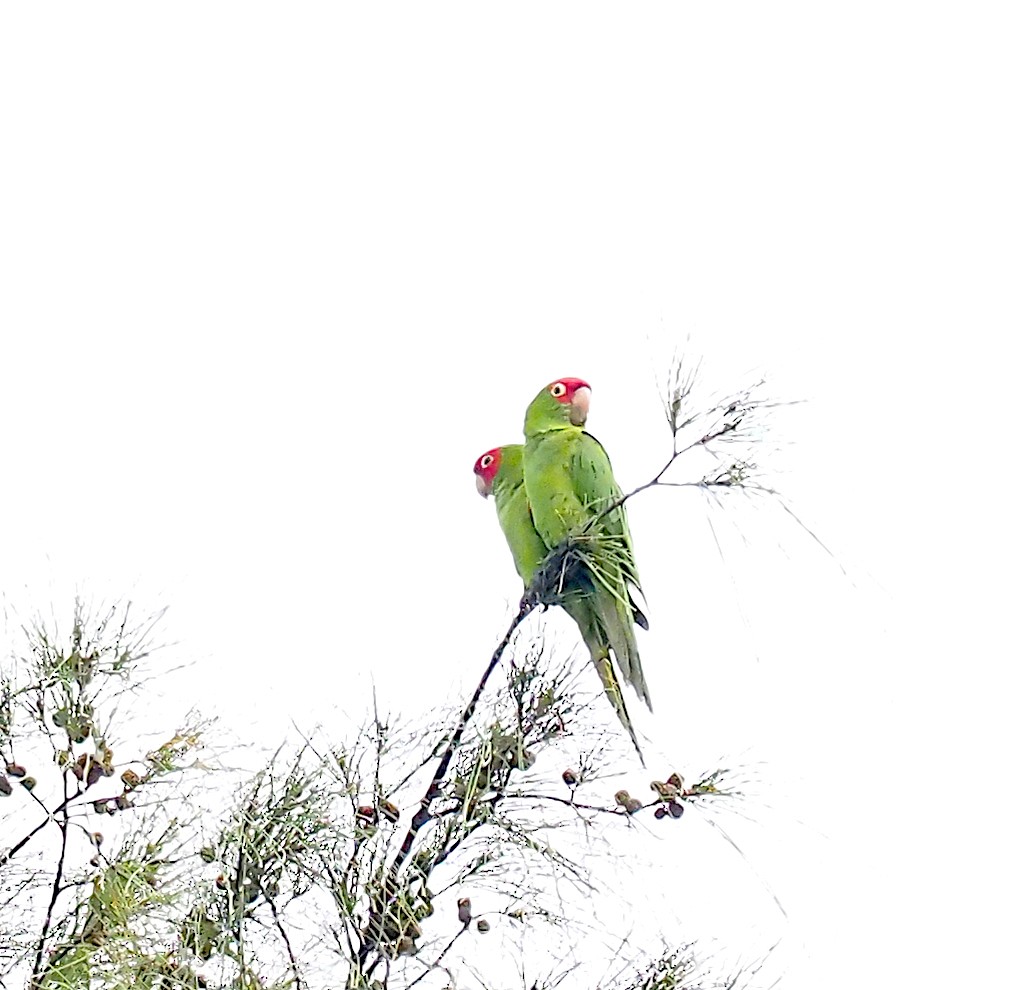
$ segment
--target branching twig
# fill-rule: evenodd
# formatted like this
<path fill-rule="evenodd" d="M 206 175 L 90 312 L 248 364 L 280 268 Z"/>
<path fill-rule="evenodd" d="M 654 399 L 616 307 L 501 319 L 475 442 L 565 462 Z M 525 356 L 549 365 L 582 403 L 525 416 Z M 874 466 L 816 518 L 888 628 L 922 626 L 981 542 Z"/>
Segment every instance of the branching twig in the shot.
<path fill-rule="evenodd" d="M 697 482 L 663 482 L 662 478 L 677 460 L 697 448 L 706 448 L 710 443 L 731 438 L 739 429 L 747 418 L 759 410 L 773 408 L 779 404 L 748 400 L 748 396 L 765 383 L 760 380 L 735 397 L 715 407 L 704 415 L 708 416 L 712 413 L 722 413 L 721 422 L 707 430 L 704 434 L 680 448 L 677 443 L 679 433 L 695 421 L 696 415 L 689 417 L 681 423 L 675 421 L 674 416 L 670 418 L 673 432 L 673 444 L 672 453 L 664 465 L 650 481 L 638 486 L 614 501 L 587 523 L 586 530 L 590 528 L 602 519 L 619 508 L 635 495 L 656 486 L 740 487 L 743 479 L 725 478 L 728 468 L 724 469 L 713 479 L 704 478 Z M 688 385 L 682 395 L 683 401 L 688 395 Z"/>
<path fill-rule="evenodd" d="M 64 783 L 64 800 L 60 807 L 61 820 L 58 824 L 61 832 L 61 846 L 53 882 L 51 894 L 37 948 L 32 973 L 33 985 L 41 979 L 43 968 L 43 958 L 46 942 L 51 929 L 54 911 L 61 892 L 61 883 L 66 860 L 68 836 L 68 818 L 67 805 L 70 798 L 67 793 L 67 779 L 66 775 L 62 778 Z"/>

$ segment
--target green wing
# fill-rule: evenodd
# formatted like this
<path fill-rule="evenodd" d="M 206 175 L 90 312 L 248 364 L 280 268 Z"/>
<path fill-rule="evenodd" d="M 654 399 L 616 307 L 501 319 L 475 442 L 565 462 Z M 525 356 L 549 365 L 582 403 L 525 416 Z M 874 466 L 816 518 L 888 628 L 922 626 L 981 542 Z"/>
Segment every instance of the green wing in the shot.
<path fill-rule="evenodd" d="M 621 723 L 628 733 L 642 762 L 643 758 L 610 656 L 611 642 L 624 640 L 618 613 L 610 596 L 598 595 L 588 576 L 581 573 L 563 591 L 561 605 L 577 626 L 607 695 Z M 513 557 L 516 568 L 525 586 L 529 585 L 548 552 L 548 547 L 536 529 L 527 497 L 523 471 L 523 448 L 519 445 L 506 445 L 501 448 L 500 466 L 492 490 L 499 522 Z"/>
<path fill-rule="evenodd" d="M 624 506 L 613 507 L 621 496 L 607 454 L 595 438 L 578 427 L 564 427 L 529 436 L 523 457 L 525 485 L 536 529 L 548 547 L 558 547 L 567 536 L 589 536 L 586 556 L 591 598 L 601 631 L 611 648 L 623 677 L 650 708 L 651 704 L 635 639 L 634 620 L 646 629 L 647 619 L 633 601 L 630 588 L 641 590 Z"/>
<path fill-rule="evenodd" d="M 650 628 L 646 617 L 633 601 L 628 589 L 629 585 L 642 593 L 624 504 L 620 504 L 622 493 L 615 479 L 607 453 L 597 439 L 583 431 L 572 453 L 572 476 L 578 499 L 585 505 L 588 515 L 612 541 L 623 568 L 623 584 L 627 587 L 624 596 L 629 604 L 635 621 L 645 629 Z"/>

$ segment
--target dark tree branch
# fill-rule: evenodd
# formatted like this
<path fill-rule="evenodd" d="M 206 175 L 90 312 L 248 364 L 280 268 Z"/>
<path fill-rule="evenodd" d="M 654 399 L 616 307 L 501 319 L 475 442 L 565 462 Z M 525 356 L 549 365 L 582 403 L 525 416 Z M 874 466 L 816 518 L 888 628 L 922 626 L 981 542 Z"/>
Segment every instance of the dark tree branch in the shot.
<path fill-rule="evenodd" d="M 391 874 L 395 874 L 406 859 L 420 830 L 431 819 L 430 806 L 439 793 L 440 785 L 446 774 L 453 755 L 458 748 L 466 728 L 475 711 L 488 680 L 496 667 L 517 628 L 532 608 L 522 602 L 502 640 L 494 652 L 470 700 L 460 717 L 457 727 L 445 748 L 440 761 L 419 808 L 415 814 L 390 869 Z"/>
<path fill-rule="evenodd" d="M 430 808 L 432 803 L 439 794 L 453 756 L 459 747 L 465 730 L 475 711 L 488 680 L 493 673 L 519 625 L 531 610 L 532 606 L 525 599 L 520 605 L 503 638 L 493 653 L 480 679 L 470 700 L 460 716 L 457 726 L 445 747 L 435 772 L 388 871 L 389 884 L 395 890 L 398 886 L 393 882 L 410 854 L 421 829 L 433 818 Z M 363 973 L 365 964 L 373 946 L 373 940 L 365 933 L 358 951 L 357 966 Z M 394 900 L 394 896 L 388 896 L 382 910 L 388 910 Z"/>
<path fill-rule="evenodd" d="M 305 986 L 291 942 L 285 927 L 279 914 L 275 900 L 265 889 L 259 881 L 259 889 L 269 905 L 273 918 L 274 923 L 284 943 L 288 955 L 295 988 L 299 990 L 304 990 Z"/>

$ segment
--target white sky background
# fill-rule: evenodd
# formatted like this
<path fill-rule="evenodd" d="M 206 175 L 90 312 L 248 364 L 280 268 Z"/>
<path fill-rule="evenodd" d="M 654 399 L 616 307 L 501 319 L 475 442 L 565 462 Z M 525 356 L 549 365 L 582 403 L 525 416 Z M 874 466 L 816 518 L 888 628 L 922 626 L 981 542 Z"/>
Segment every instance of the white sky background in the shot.
<path fill-rule="evenodd" d="M 994 903 L 1014 864 L 1002 754 L 1013 747 L 1008 610 L 1013 604 L 1009 396 L 1016 250 L 1014 25 L 995 7 L 879 3 L 828 9 L 821 4 L 524 8 L 434 7 L 359 14 L 335 5 L 7 8 L 0 21 L 0 407 L 3 453 L 0 589 L 20 612 L 67 603 L 75 590 L 171 607 L 163 628 L 176 660 L 195 660 L 164 716 L 197 699 L 239 733 L 274 743 L 290 722 L 360 714 L 373 678 L 386 704 L 413 711 L 475 681 L 520 589 L 490 506 L 477 499 L 469 469 L 483 449 L 519 438 L 524 407 L 544 383 L 569 373 L 594 384 L 590 430 L 606 444 L 623 488 L 650 478 L 669 450 L 653 379 L 691 333 L 707 394 L 766 375 L 772 396 L 810 401 L 777 417 L 779 484 L 849 572 L 848 578 L 779 511 L 711 511 L 696 492 L 648 492 L 629 512 L 653 622 L 640 644 L 658 715 L 637 717 L 663 770 L 737 756 L 775 781 L 770 810 L 738 837 L 792 914 L 794 954 L 785 986 L 946 985 L 999 975 L 998 944 L 1013 931 L 1013 910 Z M 710 515 L 727 556 L 720 560 L 706 521 Z"/>

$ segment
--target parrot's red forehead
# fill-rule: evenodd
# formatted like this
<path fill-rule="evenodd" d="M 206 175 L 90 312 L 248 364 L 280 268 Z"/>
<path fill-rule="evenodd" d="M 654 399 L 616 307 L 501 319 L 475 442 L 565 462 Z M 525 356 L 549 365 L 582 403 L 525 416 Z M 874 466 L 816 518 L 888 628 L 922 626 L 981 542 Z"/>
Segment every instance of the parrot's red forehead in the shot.
<path fill-rule="evenodd" d="M 473 470 L 475 474 L 481 477 L 486 481 L 491 482 L 497 474 L 499 469 L 501 456 L 501 448 L 493 448 L 480 456 L 475 463 Z"/>
<path fill-rule="evenodd" d="M 589 383 L 582 379 L 573 377 L 565 377 L 556 380 L 547 386 L 547 391 L 561 403 L 572 403 L 577 391 L 581 388 L 591 389 Z"/>

